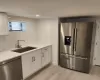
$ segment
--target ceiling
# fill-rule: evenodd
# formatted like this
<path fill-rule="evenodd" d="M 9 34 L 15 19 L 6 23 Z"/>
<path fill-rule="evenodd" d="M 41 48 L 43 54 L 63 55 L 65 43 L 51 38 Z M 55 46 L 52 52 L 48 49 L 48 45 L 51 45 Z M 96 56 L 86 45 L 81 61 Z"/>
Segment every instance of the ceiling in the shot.
<path fill-rule="evenodd" d="M 100 15 L 100 0 L 0 0 L 0 11 L 3 12 L 7 12 L 9 15 L 20 16 L 32 18 L 33 18 L 37 17 L 34 15 L 38 14 L 41 15 L 40 18 L 52 18 L 72 16 L 79 16 L 94 15 Z"/>

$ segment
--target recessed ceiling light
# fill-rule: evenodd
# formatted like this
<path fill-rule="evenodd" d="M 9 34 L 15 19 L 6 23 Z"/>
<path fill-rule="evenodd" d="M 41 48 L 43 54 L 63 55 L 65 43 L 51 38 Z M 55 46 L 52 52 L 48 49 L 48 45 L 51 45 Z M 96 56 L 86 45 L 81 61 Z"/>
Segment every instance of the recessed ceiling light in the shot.
<path fill-rule="evenodd" d="M 41 16 L 37 14 L 36 17 L 37 17 Z"/>

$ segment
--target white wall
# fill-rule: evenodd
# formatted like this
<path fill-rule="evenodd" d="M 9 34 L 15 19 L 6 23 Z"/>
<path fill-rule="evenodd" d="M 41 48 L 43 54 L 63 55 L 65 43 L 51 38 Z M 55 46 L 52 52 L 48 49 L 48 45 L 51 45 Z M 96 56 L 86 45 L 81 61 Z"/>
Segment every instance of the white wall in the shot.
<path fill-rule="evenodd" d="M 0 36 L 0 49 L 1 51 L 10 49 L 15 47 L 16 41 L 19 40 L 25 40 L 25 43 L 32 44 L 50 44 L 54 45 L 52 47 L 52 63 L 56 65 L 58 65 L 58 19 L 37 19 L 39 20 L 35 19 L 31 19 L 20 17 L 14 17 L 10 16 L 12 17 L 8 20 L 11 21 L 19 21 L 26 22 L 26 31 L 24 32 L 15 32 L 17 31 L 10 32 L 8 36 Z M 21 42 L 21 44 L 24 44 L 24 42 Z"/>
<path fill-rule="evenodd" d="M 0 36 L 0 45 L 1 43 L 0 48 L 1 52 L 2 50 L 6 50 L 12 48 L 14 48 L 17 40 L 25 40 L 25 43 L 29 43 L 28 44 L 32 43 L 32 44 L 36 43 L 37 40 L 36 35 L 37 32 L 35 31 L 37 30 L 36 27 L 36 22 L 37 20 L 36 19 L 32 19 L 20 17 L 14 17 L 12 15 L 10 19 L 9 17 L 9 21 L 19 21 L 26 22 L 26 31 L 20 32 L 16 31 L 12 31 L 8 33 L 10 34 L 7 36 Z M 24 42 L 21 42 L 21 44 L 24 44 Z"/>
<path fill-rule="evenodd" d="M 94 45 L 95 43 L 94 48 L 94 54 L 93 61 L 93 65 L 99 65 L 100 67 L 100 19 L 99 19 L 97 20 L 96 21 L 96 32 L 95 41 Z"/>
<path fill-rule="evenodd" d="M 41 19 L 37 21 L 37 39 L 39 44 L 52 44 L 52 63 L 56 65 L 58 65 L 58 19 Z"/>
<path fill-rule="evenodd" d="M 53 45 L 52 48 L 52 56 L 53 64 L 58 65 L 58 19 L 55 19 L 51 21 L 51 44 Z"/>
<path fill-rule="evenodd" d="M 95 43 L 95 39 L 96 31 L 96 27 L 94 23 L 93 30 L 92 37 L 91 50 L 90 63 L 90 70 L 94 64 L 93 65 L 94 59 L 94 53 Z"/>
<path fill-rule="evenodd" d="M 37 37 L 38 43 L 43 44 L 49 44 L 50 42 L 50 37 L 51 33 L 50 35 L 51 29 L 51 25 L 50 24 L 51 20 L 49 20 L 41 19 L 37 21 Z"/>

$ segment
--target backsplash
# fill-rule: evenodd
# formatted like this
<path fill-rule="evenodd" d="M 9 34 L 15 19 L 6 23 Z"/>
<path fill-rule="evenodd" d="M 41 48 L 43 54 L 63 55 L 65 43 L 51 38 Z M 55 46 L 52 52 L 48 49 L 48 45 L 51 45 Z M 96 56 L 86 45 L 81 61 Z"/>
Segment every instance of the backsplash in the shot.
<path fill-rule="evenodd" d="M 11 38 L 11 35 L 7 35 L 9 36 L 0 36 L 0 52 L 7 50 L 8 50 L 15 47 L 15 42 L 16 42 L 15 38 Z"/>

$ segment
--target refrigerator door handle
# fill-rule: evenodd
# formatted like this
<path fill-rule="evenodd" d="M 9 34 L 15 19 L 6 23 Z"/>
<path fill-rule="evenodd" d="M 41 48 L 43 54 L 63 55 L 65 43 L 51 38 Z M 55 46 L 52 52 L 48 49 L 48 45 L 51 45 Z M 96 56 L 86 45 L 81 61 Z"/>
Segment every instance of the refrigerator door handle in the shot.
<path fill-rule="evenodd" d="M 79 57 L 75 56 L 74 58 L 82 59 L 83 60 L 87 60 L 88 58 L 83 57 Z"/>
<path fill-rule="evenodd" d="M 89 59 L 87 58 L 79 57 L 75 57 L 77 58 L 85 60 Z"/>
<path fill-rule="evenodd" d="M 76 49 L 77 41 L 77 28 L 75 28 L 75 51 L 76 53 Z"/>
<path fill-rule="evenodd" d="M 76 58 L 84 60 L 87 60 L 89 58 L 78 56 L 69 55 L 69 57 Z"/>
<path fill-rule="evenodd" d="M 66 59 L 69 59 L 69 57 L 67 53 L 62 53 L 59 55 L 64 56 L 65 56 Z"/>
<path fill-rule="evenodd" d="M 74 27 L 73 36 L 73 56 L 75 52 L 75 29 Z"/>

